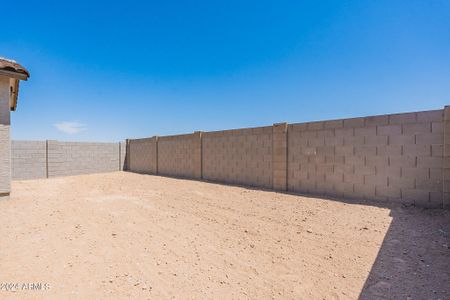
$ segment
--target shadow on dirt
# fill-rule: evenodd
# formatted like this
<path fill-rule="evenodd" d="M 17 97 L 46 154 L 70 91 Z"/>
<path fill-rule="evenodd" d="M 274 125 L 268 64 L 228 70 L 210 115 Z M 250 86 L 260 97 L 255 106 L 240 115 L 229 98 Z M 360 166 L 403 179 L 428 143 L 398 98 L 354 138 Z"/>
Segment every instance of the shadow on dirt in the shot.
<path fill-rule="evenodd" d="M 359 300 L 374 299 L 450 299 L 450 211 L 395 207 L 391 209 L 392 222 L 387 232 L 381 247 L 360 295 Z"/>

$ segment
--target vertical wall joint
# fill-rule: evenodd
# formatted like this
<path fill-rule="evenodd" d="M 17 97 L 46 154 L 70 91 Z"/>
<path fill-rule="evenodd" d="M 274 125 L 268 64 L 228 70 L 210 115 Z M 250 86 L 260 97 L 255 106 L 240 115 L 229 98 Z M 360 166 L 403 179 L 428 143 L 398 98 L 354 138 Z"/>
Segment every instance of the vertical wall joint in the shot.
<path fill-rule="evenodd" d="M 46 178 L 49 178 L 49 142 L 50 141 L 46 140 L 45 156 L 46 172 Z"/>
<path fill-rule="evenodd" d="M 272 182 L 274 190 L 285 191 L 287 190 L 287 178 L 288 172 L 287 168 L 288 144 L 288 123 L 278 123 L 273 125 L 272 140 L 273 141 L 272 156 L 272 163 L 273 173 Z"/>
<path fill-rule="evenodd" d="M 155 175 L 157 175 L 159 171 L 158 160 L 158 146 L 159 138 L 158 136 L 154 136 L 154 154 L 155 170 Z"/>
<path fill-rule="evenodd" d="M 131 153 L 130 148 L 130 139 L 126 139 L 126 144 L 125 146 L 126 150 L 125 161 L 124 170 L 130 170 L 130 157 Z"/>
<path fill-rule="evenodd" d="M 444 135 L 443 168 L 443 208 L 450 209 L 450 106 L 445 106 L 444 111 L 444 118 L 443 123 Z"/>
<path fill-rule="evenodd" d="M 202 179 L 203 178 L 202 169 L 202 132 L 200 131 L 196 131 L 193 133 L 194 153 L 194 178 Z"/>
<path fill-rule="evenodd" d="M 121 142 L 118 142 L 118 171 L 121 171 Z"/>

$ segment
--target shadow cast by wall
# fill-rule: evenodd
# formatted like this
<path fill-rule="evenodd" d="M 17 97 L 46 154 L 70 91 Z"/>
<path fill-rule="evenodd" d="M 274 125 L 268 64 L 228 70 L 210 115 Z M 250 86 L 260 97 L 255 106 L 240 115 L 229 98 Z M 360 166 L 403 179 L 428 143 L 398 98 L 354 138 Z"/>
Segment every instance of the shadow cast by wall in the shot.
<path fill-rule="evenodd" d="M 390 215 L 392 220 L 378 254 L 359 297 L 360 300 L 373 299 L 450 299 L 450 211 L 440 210 L 395 207 L 391 209 Z"/>
<path fill-rule="evenodd" d="M 248 184 L 241 183 L 233 181 L 228 181 L 209 179 L 202 178 L 202 179 L 197 178 L 193 178 L 189 176 L 183 176 L 179 175 L 158 173 L 159 174 L 153 174 L 145 171 L 125 170 L 124 171 L 137 174 L 144 175 L 154 176 L 184 180 L 196 182 L 202 182 L 212 184 L 223 185 L 244 188 L 249 190 L 270 192 L 274 193 L 278 193 L 295 196 L 300 196 L 310 198 L 314 198 L 320 200 L 328 200 L 337 201 L 349 204 L 354 204 L 374 206 L 384 208 L 390 208 L 397 207 L 401 204 L 404 208 L 413 205 L 411 204 L 403 204 L 379 201 L 374 200 L 370 200 L 355 198 L 346 198 L 327 195 L 310 193 L 304 193 L 293 191 L 283 191 L 275 190 L 270 186 L 263 186 Z"/>

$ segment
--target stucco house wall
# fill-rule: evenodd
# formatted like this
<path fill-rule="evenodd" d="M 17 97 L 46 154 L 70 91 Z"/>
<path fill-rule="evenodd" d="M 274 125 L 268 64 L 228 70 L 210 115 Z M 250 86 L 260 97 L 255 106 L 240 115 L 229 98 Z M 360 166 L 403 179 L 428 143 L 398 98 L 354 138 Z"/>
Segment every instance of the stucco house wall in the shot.
<path fill-rule="evenodd" d="M 9 195 L 10 191 L 10 179 L 11 175 L 10 162 L 10 102 L 10 88 L 10 78 L 0 75 L 0 197 L 4 197 Z"/>

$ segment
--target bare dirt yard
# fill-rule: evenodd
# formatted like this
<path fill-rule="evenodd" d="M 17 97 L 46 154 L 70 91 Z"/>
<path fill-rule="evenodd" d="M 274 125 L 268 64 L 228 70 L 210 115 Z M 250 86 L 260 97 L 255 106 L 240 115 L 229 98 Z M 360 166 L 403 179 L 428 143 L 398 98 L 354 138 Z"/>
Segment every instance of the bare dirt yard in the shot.
<path fill-rule="evenodd" d="M 390 207 L 380 204 L 365 205 L 217 184 L 119 172 L 115 173 L 14 182 L 11 199 L 0 203 L 0 299 L 295 299 L 450 299 L 450 211 L 400 207 Z M 35 290 L 29 283 L 42 283 Z"/>

